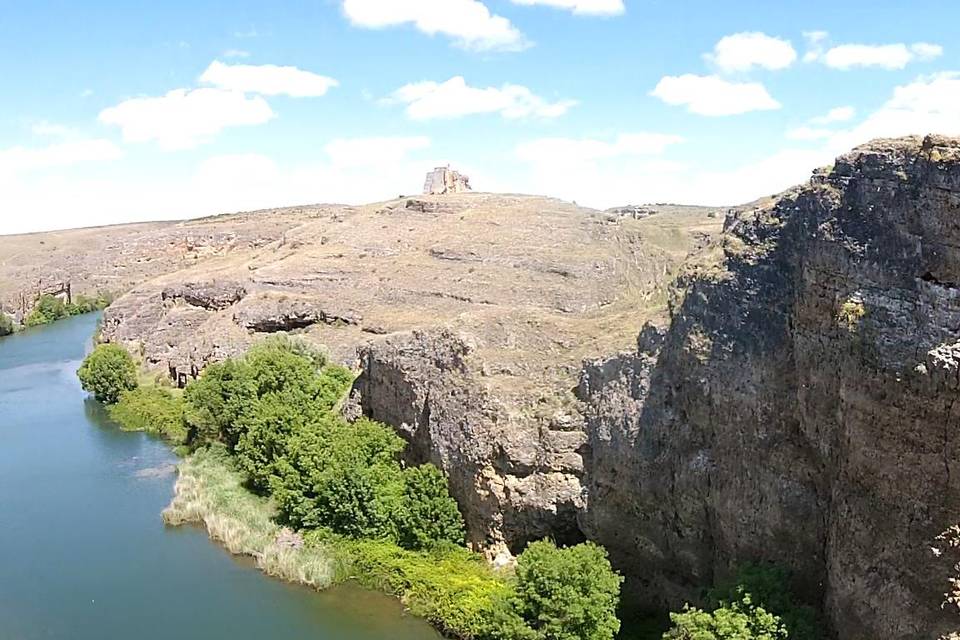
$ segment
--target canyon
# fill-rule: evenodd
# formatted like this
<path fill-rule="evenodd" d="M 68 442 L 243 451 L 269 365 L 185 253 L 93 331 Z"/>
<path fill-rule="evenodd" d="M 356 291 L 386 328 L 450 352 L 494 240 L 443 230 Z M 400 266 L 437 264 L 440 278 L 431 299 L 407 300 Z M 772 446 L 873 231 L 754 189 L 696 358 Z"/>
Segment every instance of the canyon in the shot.
<path fill-rule="evenodd" d="M 210 363 L 239 353 L 265 334 L 289 330 L 320 346 L 359 374 L 344 412 L 384 421 L 408 439 L 410 462 L 433 462 L 445 471 L 467 523 L 470 543 L 501 564 L 535 538 L 599 541 L 626 578 L 626 606 L 677 609 L 744 561 L 771 561 L 791 568 L 799 591 L 820 607 L 833 634 L 842 639 L 937 638 L 960 630 L 960 612 L 944 595 L 957 578 L 957 543 L 941 535 L 960 521 L 960 440 L 957 430 L 960 367 L 960 140 L 932 136 L 872 141 L 816 171 L 808 183 L 739 208 L 708 208 L 649 205 L 598 211 L 543 197 L 478 193 L 413 196 L 362 206 L 318 205 L 221 216 L 194 221 L 0 237 L 0 302 L 7 310 L 39 281 L 69 281 L 76 293 L 106 289 L 122 294 L 106 311 L 101 338 L 127 346 L 149 368 L 183 386 Z"/>

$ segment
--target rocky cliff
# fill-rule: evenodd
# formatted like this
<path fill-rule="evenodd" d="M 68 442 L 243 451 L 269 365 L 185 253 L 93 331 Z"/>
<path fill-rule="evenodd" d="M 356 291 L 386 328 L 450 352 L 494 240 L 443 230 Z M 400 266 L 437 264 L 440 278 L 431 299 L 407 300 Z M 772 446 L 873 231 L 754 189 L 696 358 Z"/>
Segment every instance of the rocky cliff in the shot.
<path fill-rule="evenodd" d="M 467 518 L 470 540 L 493 557 L 522 549 L 529 540 L 551 535 L 562 541 L 582 540 L 576 516 L 584 508 L 583 457 L 586 437 L 574 392 L 583 358 L 628 348 L 638 325 L 665 312 L 666 290 L 678 264 L 723 224 L 715 209 L 693 209 L 637 220 L 539 197 L 471 193 L 407 198 L 360 207 L 333 207 L 306 220 L 275 242 L 210 258 L 196 268 L 180 270 L 138 285 L 112 305 L 105 316 L 103 338 L 127 345 L 150 365 L 184 384 L 208 363 L 237 353 L 269 332 L 292 331 L 327 348 L 335 359 L 361 370 L 349 408 L 393 425 L 411 442 L 410 460 L 435 462 L 449 473 L 455 495 Z"/>
<path fill-rule="evenodd" d="M 638 600 L 675 606 L 742 560 L 773 560 L 796 569 L 799 587 L 821 603 L 837 636 L 844 639 L 933 638 L 958 630 L 956 606 L 941 607 L 954 564 L 935 539 L 960 517 L 960 141 L 933 137 L 875 141 L 838 159 L 833 167 L 817 172 L 809 184 L 784 194 L 775 204 L 729 215 L 722 241 L 707 250 L 677 283 L 668 326 L 645 328 L 636 352 L 588 362 L 578 392 L 584 402 L 589 446 L 585 457 L 587 500 L 579 521 L 586 535 L 608 546 L 618 566 L 631 575 Z"/>

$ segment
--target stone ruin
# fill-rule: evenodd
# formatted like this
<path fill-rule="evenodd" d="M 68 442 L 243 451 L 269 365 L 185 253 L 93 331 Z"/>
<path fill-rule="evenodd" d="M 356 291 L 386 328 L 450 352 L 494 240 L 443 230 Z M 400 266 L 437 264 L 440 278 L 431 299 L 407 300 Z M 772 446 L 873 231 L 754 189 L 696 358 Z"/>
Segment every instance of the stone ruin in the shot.
<path fill-rule="evenodd" d="M 427 174 L 423 192 L 426 195 L 438 194 L 437 195 L 466 192 L 471 190 L 469 177 L 451 169 L 449 165 L 442 167 L 438 167 Z"/>

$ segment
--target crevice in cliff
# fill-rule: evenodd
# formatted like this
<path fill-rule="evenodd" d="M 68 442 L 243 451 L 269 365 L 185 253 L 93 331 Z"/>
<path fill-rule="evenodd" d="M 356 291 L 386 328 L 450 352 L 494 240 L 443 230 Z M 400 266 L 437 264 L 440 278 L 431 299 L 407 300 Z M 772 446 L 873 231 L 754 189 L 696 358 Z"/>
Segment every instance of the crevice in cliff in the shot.
<path fill-rule="evenodd" d="M 960 289 L 960 284 L 942 281 L 938 278 L 930 271 L 926 271 L 919 279 L 923 281 L 945 289 L 956 290 Z"/>

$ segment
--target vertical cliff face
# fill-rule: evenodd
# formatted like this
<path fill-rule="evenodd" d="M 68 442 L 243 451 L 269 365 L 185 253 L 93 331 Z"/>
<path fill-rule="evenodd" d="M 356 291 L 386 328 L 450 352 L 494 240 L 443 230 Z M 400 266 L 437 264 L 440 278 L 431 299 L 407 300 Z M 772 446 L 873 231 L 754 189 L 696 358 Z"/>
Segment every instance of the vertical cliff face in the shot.
<path fill-rule="evenodd" d="M 679 281 L 668 328 L 645 328 L 637 352 L 586 364 L 579 390 L 586 407 L 590 451 L 585 460 L 588 503 L 580 518 L 584 533 L 608 546 L 641 598 L 675 606 L 739 561 L 764 559 L 795 568 L 800 590 L 820 602 L 840 639 L 931 638 L 957 629 L 956 607 L 941 608 L 953 564 L 945 554 L 931 550 L 937 535 L 960 520 L 960 190 L 960 141 L 932 137 L 873 142 L 848 154 L 773 205 L 729 217 L 724 241 Z"/>

